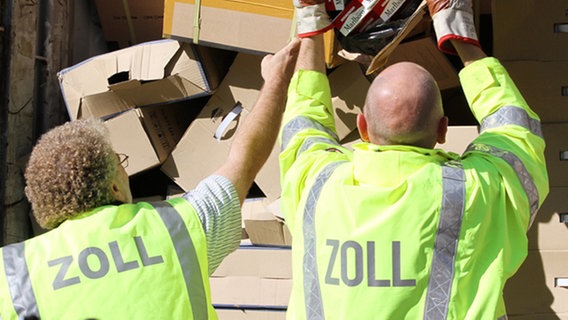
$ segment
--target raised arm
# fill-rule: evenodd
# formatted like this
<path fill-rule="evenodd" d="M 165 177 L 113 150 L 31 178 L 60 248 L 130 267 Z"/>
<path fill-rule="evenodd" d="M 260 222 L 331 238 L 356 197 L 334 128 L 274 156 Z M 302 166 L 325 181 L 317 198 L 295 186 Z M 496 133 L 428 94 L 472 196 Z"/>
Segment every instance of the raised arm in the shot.
<path fill-rule="evenodd" d="M 242 204 L 257 174 L 266 161 L 272 150 L 279 130 L 285 105 L 288 85 L 294 70 L 299 48 L 299 40 L 295 39 L 282 49 L 273 55 L 266 55 L 262 61 L 262 76 L 265 81 L 253 109 L 237 133 L 232 144 L 227 161 L 214 173 L 223 176 L 232 182 L 237 191 Z"/>

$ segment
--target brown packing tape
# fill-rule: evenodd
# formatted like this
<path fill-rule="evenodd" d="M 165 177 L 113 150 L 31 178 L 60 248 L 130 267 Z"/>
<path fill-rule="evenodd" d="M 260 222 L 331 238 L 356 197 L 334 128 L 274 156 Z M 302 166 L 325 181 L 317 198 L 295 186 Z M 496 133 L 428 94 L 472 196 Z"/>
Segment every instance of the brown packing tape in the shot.
<path fill-rule="evenodd" d="M 197 45 L 199 41 L 199 37 L 201 18 L 200 14 L 201 10 L 201 0 L 196 0 L 194 10 L 194 22 L 193 26 L 194 30 L 193 43 Z"/>
<path fill-rule="evenodd" d="M 380 68 L 385 65 L 390 55 L 402 40 L 422 21 L 425 15 L 428 15 L 427 2 L 423 1 L 413 15 L 409 17 L 407 22 L 403 27 L 401 33 L 391 42 L 380 51 L 372 60 L 366 71 L 366 75 L 371 75 Z"/>

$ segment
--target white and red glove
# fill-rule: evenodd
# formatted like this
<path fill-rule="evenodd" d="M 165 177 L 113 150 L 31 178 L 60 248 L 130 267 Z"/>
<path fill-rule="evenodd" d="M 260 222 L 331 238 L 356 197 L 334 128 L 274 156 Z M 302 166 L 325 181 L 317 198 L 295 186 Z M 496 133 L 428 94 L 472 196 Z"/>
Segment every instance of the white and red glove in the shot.
<path fill-rule="evenodd" d="M 333 26 L 326 10 L 325 0 L 293 0 L 294 5 L 295 7 L 297 23 L 297 33 L 300 38 L 308 37 L 323 33 L 332 28 Z"/>
<path fill-rule="evenodd" d="M 451 54 L 457 54 L 449 40 L 454 39 L 480 46 L 478 39 L 473 16 L 472 0 L 427 0 L 429 11 L 432 18 L 435 32 L 437 37 L 438 47 L 441 51 Z"/>

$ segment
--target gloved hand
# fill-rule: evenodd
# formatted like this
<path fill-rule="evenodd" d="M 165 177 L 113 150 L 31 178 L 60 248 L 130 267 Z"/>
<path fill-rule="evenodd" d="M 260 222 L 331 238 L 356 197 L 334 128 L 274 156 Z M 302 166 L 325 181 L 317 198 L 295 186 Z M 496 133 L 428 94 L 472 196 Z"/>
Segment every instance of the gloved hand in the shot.
<path fill-rule="evenodd" d="M 332 28 L 331 22 L 325 6 L 325 0 L 293 0 L 296 9 L 297 29 L 297 33 L 299 38 L 308 37 L 323 33 Z"/>
<path fill-rule="evenodd" d="M 438 47 L 441 51 L 451 54 L 457 54 L 449 40 L 454 39 L 480 46 L 477 35 L 474 22 L 472 4 L 472 0 L 427 0 L 429 11 L 432 18 L 435 32 L 437 37 Z"/>

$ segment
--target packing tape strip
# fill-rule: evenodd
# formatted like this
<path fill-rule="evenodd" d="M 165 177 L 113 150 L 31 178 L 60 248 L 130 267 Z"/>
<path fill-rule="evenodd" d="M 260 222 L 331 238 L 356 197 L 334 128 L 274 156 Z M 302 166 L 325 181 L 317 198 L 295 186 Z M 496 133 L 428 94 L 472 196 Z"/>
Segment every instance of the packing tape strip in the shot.
<path fill-rule="evenodd" d="M 132 43 L 130 44 L 137 44 L 136 35 L 132 20 L 131 13 L 130 13 L 128 0 L 123 0 L 122 3 L 123 3 L 124 11 L 126 16 L 130 37 Z"/>
<path fill-rule="evenodd" d="M 199 40 L 200 26 L 200 18 L 201 0 L 197 0 L 195 1 L 194 12 L 194 22 L 193 27 L 194 31 L 193 36 L 193 42 L 194 44 L 198 44 Z"/>
<path fill-rule="evenodd" d="M 230 124 L 242 111 L 244 109 L 239 101 L 235 106 L 225 118 L 221 123 L 214 134 L 214 138 L 218 141 L 220 141 L 223 135 Z"/>
<path fill-rule="evenodd" d="M 557 23 L 559 24 L 554 24 L 554 32 L 559 33 L 568 33 L 568 24 L 566 23 Z"/>

